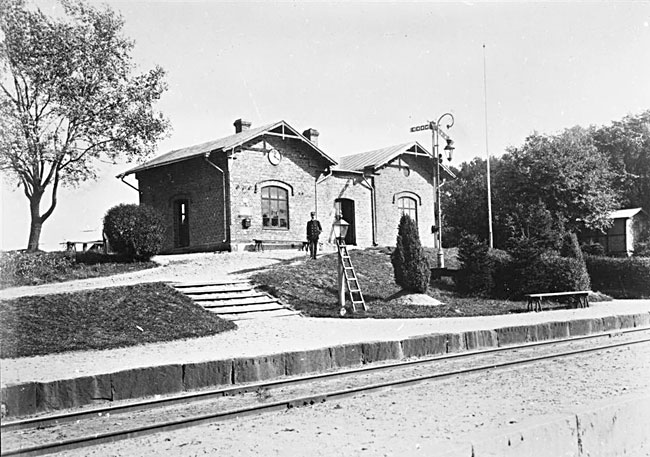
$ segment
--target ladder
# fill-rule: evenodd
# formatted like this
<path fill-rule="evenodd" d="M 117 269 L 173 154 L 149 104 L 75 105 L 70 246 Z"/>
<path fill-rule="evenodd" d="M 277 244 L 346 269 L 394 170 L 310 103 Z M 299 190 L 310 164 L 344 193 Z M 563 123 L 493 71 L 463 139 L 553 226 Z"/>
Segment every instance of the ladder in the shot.
<path fill-rule="evenodd" d="M 336 240 L 339 257 L 343 269 L 343 273 L 354 312 L 357 310 L 356 305 L 360 304 L 363 310 L 367 310 L 366 304 L 361 291 L 354 267 L 353 266 L 344 240 Z"/>

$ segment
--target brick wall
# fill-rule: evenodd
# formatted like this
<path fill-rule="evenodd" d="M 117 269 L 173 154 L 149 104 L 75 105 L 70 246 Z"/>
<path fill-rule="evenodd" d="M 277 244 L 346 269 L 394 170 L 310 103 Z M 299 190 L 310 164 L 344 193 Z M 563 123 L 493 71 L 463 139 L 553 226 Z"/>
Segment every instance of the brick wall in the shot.
<path fill-rule="evenodd" d="M 371 190 L 363 184 L 363 178 L 358 174 L 336 172 L 322 181 L 318 186 L 318 217 L 323 227 L 322 241 L 330 244 L 334 243 L 332 228 L 337 216 L 335 201 L 342 198 L 352 200 L 354 204 L 355 214 L 354 220 L 347 223 L 354 222 L 356 231 L 356 245 L 363 247 L 373 246 L 372 232 Z"/>
<path fill-rule="evenodd" d="M 377 219 L 377 243 L 381 245 L 394 246 L 396 243 L 397 231 L 401 214 L 398 210 L 396 194 L 402 192 L 409 192 L 419 197 L 420 202 L 417 207 L 418 225 L 420 238 L 423 246 L 435 247 L 435 236 L 431 232 L 431 227 L 435 225 L 433 209 L 434 198 L 433 191 L 433 172 L 431 159 L 409 155 L 401 155 L 402 167 L 398 166 L 400 162 L 397 158 L 380 170 L 374 178 L 376 191 Z M 409 168 L 410 173 L 407 178 L 403 172 L 404 165 Z"/>
<path fill-rule="evenodd" d="M 221 173 L 206 163 L 203 156 L 168 165 L 139 172 L 136 176 L 139 182 L 140 196 L 140 203 L 153 206 L 162 213 L 167 224 L 162 252 L 192 251 L 227 249 L 227 228 L 224 233 L 223 210 L 224 195 Z M 187 199 L 189 204 L 188 212 L 190 247 L 183 249 L 176 248 L 174 240 L 174 200 Z M 213 154 L 210 159 L 226 172 L 227 162 L 224 154 Z"/>
<path fill-rule="evenodd" d="M 283 157 L 278 165 L 272 165 L 267 158 L 267 153 L 261 150 L 265 144 L 261 141 L 247 150 L 237 153 L 229 159 L 231 207 L 232 215 L 230 226 L 233 249 L 250 249 L 253 239 L 296 240 L 306 240 L 306 225 L 310 217 L 310 212 L 315 210 L 316 204 L 315 182 L 328 165 L 327 161 L 314 152 L 307 144 L 294 139 L 274 137 L 268 136 L 265 140 L 267 149 L 274 148 L 281 152 Z M 265 228 L 262 223 L 261 187 L 270 184 L 289 189 L 289 230 Z M 244 228 L 239 213 L 240 207 L 249 207 L 251 215 L 251 228 Z"/>

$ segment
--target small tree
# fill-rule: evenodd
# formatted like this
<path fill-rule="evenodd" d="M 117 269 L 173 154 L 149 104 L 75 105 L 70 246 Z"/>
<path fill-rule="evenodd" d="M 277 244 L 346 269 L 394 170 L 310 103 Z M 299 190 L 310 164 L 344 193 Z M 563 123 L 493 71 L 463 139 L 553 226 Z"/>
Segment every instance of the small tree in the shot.
<path fill-rule="evenodd" d="M 584 262 L 584 258 L 576 234 L 571 232 L 567 232 L 563 237 L 561 251 L 560 249 L 560 253 L 561 257 L 574 258 Z"/>
<path fill-rule="evenodd" d="M 159 213 L 151 207 L 132 204 L 121 204 L 109 209 L 104 218 L 104 233 L 112 249 L 119 254 L 124 255 L 136 260 L 148 260 L 161 251 L 164 233 L 164 225 L 163 220 Z"/>
<path fill-rule="evenodd" d="M 396 247 L 391 256 L 391 261 L 394 269 L 395 279 L 396 283 L 406 291 L 418 293 L 426 293 L 431 275 L 429 264 L 421 244 L 417 227 L 414 221 L 408 215 L 403 215 L 400 220 Z"/>
<path fill-rule="evenodd" d="M 456 278 L 456 285 L 461 293 L 483 296 L 488 296 L 493 288 L 492 265 L 492 260 L 489 255 L 489 246 L 484 242 L 480 241 L 476 235 L 472 234 L 465 234 L 461 239 L 459 245 L 459 259 L 461 266 L 458 276 Z"/>

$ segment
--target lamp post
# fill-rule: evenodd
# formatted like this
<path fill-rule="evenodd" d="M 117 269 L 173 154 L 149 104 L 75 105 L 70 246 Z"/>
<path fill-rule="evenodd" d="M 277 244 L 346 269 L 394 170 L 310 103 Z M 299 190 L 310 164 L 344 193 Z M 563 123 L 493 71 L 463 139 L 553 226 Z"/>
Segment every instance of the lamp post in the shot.
<path fill-rule="evenodd" d="M 349 226 L 349 224 L 343 219 L 341 215 L 338 215 L 336 220 L 333 225 L 333 232 L 337 246 L 338 258 L 338 290 L 340 309 L 340 315 L 342 316 L 346 315 L 345 302 L 346 281 L 344 279 L 344 267 L 341 249 L 341 243 L 344 242 Z"/>
<path fill-rule="evenodd" d="M 443 136 L 447 143 L 444 149 L 448 160 L 451 161 L 454 149 L 455 149 L 453 140 L 445 133 L 440 131 L 440 123 L 445 116 L 450 116 L 450 123 L 445 127 L 448 129 L 454 125 L 454 116 L 450 113 L 445 113 L 438 118 L 437 122 L 430 121 L 430 127 L 432 131 L 432 139 L 435 164 L 435 171 L 436 181 L 434 191 L 434 198 L 437 203 L 437 224 L 438 246 L 439 249 L 437 254 L 438 268 L 445 268 L 444 259 L 444 253 L 442 243 L 442 211 L 441 204 L 440 163 L 442 159 L 442 155 L 439 151 L 439 137 Z"/>

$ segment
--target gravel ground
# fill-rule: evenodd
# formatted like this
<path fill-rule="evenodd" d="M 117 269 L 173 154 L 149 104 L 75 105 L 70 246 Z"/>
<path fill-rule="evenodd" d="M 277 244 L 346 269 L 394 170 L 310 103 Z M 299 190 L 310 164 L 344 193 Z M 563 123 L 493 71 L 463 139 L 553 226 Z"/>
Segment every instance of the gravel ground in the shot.
<path fill-rule="evenodd" d="M 223 423 L 219 423 L 60 454 L 67 456 L 156 456 L 160 455 L 191 456 L 199 455 L 280 456 L 375 456 L 436 455 L 473 436 L 495 430 L 512 430 L 524 421 L 575 411 L 607 400 L 612 401 L 632 395 L 650 394 L 650 355 L 647 344 L 535 364 L 529 366 L 466 376 L 444 381 L 362 395 L 353 398 Z M 647 417 L 638 418 L 641 423 L 650 424 L 650 411 Z"/>

